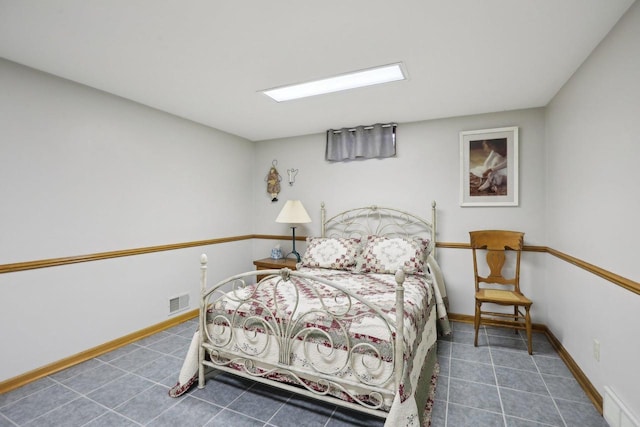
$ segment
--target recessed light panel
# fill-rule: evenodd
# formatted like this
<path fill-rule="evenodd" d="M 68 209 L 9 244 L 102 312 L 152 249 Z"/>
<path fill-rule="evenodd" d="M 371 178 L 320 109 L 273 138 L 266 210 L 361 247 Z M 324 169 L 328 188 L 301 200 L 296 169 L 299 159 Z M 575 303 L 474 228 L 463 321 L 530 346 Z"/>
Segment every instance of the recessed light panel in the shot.
<path fill-rule="evenodd" d="M 406 78 L 404 74 L 400 63 L 358 71 L 337 76 L 298 84 L 281 87 L 263 91 L 263 93 L 278 102 L 313 96 L 351 89 L 390 82 L 402 80 Z"/>

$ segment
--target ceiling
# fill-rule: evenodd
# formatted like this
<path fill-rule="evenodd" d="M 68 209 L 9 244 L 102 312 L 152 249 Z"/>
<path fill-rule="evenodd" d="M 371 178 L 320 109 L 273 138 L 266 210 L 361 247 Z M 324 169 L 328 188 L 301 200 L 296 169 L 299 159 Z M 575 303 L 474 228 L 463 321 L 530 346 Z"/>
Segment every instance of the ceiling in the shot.
<path fill-rule="evenodd" d="M 0 57 L 255 141 L 323 132 L 327 129 L 394 121 L 405 122 L 526 108 L 545 106 L 626 11 L 634 0 L 410 0 L 394 2 L 379 0 L 239 0 L 235 1 L 187 0 L 0 0 Z M 409 80 L 293 101 L 278 103 L 263 95 L 260 90 L 402 61 Z"/>

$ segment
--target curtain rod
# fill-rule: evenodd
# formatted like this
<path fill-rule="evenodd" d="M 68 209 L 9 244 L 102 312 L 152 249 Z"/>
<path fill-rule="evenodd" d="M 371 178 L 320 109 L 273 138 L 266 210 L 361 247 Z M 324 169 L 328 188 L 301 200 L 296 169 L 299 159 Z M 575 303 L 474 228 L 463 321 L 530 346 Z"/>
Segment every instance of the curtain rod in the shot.
<path fill-rule="evenodd" d="M 387 124 L 383 124 L 380 126 L 385 127 L 397 127 L 397 123 L 391 123 Z M 336 130 L 330 129 L 329 131 L 334 133 L 335 134 L 340 133 L 346 128 L 342 128 L 344 129 Z M 368 126 L 364 126 L 363 129 L 367 130 L 375 128 L 374 127 L 374 125 L 370 125 Z M 346 130 L 350 132 L 355 132 L 357 128 L 347 128 Z"/>

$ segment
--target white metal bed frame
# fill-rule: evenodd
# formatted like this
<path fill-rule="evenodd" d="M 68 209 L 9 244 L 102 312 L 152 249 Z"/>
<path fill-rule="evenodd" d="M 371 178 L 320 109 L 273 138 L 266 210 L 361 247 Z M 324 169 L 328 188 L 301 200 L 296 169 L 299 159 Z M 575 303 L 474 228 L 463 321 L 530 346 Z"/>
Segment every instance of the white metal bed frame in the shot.
<path fill-rule="evenodd" d="M 207 256 L 201 255 L 201 291 L 199 321 L 198 388 L 205 387 L 205 368 L 210 367 L 348 408 L 386 418 L 387 411 L 382 409 L 386 397 L 392 400 L 402 380 L 404 369 L 403 346 L 395 343 L 403 343 L 403 327 L 395 327 L 404 324 L 404 272 L 400 269 L 396 274 L 396 322 L 392 321 L 381 309 L 337 283 L 306 273 L 288 269 L 251 271 L 232 276 L 211 287 L 207 287 Z M 321 207 L 321 237 L 365 237 L 370 234 L 392 237 L 428 236 L 435 248 L 436 205 L 433 201 L 431 222 L 399 209 L 372 206 L 347 210 L 326 220 L 324 202 Z M 260 288 L 266 285 L 276 279 L 273 289 L 274 296 L 279 286 L 294 285 L 297 298 L 301 293 L 294 283 L 302 283 L 309 289 L 313 289 L 320 300 L 321 308 L 305 313 L 297 313 L 295 307 L 289 314 L 280 310 L 277 303 L 270 314 L 270 322 L 256 316 L 239 316 L 238 308 L 245 304 L 256 304 L 264 309 L 268 307 L 255 296 Z M 315 347 L 315 357 L 335 357 L 333 345 L 328 349 L 316 343 L 318 337 L 332 344 L 334 339 L 320 328 L 304 325 L 304 319 L 320 315 L 341 325 L 346 346 L 343 365 L 331 372 L 312 364 L 304 369 L 291 365 L 291 349 L 296 342 L 304 348 L 305 354 Z M 342 323 L 354 319 L 348 310 L 357 300 L 369 309 L 368 316 L 375 316 L 389 331 L 389 354 L 383 355 L 374 347 L 365 343 L 353 343 Z M 260 348 L 237 345 L 241 338 L 250 341 L 255 338 L 257 331 L 269 331 L 263 335 L 268 343 L 278 345 L 278 363 L 270 369 L 256 370 L 256 364 L 262 359 L 267 344 Z M 371 383 L 371 369 L 377 369 L 385 355 L 393 368 L 390 374 L 379 382 Z M 319 285 L 332 290 L 333 301 L 340 301 L 340 308 L 326 304 L 317 289 Z M 336 378 L 332 374 L 348 366 L 354 373 L 355 385 L 349 380 Z M 359 386 L 369 391 L 368 398 L 362 399 L 344 386 Z M 271 374 L 285 375 L 297 385 L 292 385 L 267 378 Z M 342 400 L 329 394 L 332 388 L 348 395 L 354 402 Z M 315 388 L 308 386 L 303 379 L 312 374 L 317 382 Z M 211 308 L 222 309 L 211 320 L 209 312 Z M 249 289 L 258 274 L 267 276 Z M 378 365 L 371 365 L 371 355 Z M 388 388 L 389 381 L 393 381 L 393 388 Z M 207 327 L 208 320 L 212 321 L 213 326 Z"/>

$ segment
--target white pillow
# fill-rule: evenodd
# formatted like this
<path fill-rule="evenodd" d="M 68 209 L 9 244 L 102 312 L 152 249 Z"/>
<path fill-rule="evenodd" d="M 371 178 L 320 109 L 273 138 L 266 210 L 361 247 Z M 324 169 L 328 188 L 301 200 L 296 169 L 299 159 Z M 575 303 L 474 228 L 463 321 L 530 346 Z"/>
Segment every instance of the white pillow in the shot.
<path fill-rule="evenodd" d="M 361 264 L 359 270 L 362 273 L 389 273 L 393 274 L 401 267 L 406 274 L 421 274 L 425 272 L 425 263 L 431 249 L 430 240 L 423 238 L 417 238 L 409 239 L 400 237 L 394 238 L 379 236 L 368 236 L 363 249 Z"/>
<path fill-rule="evenodd" d="M 307 237 L 307 247 L 301 262 L 302 266 L 309 267 L 327 268 L 341 270 L 350 270 L 354 268 L 361 248 L 360 243 L 360 239 L 354 238 L 329 238 Z"/>

